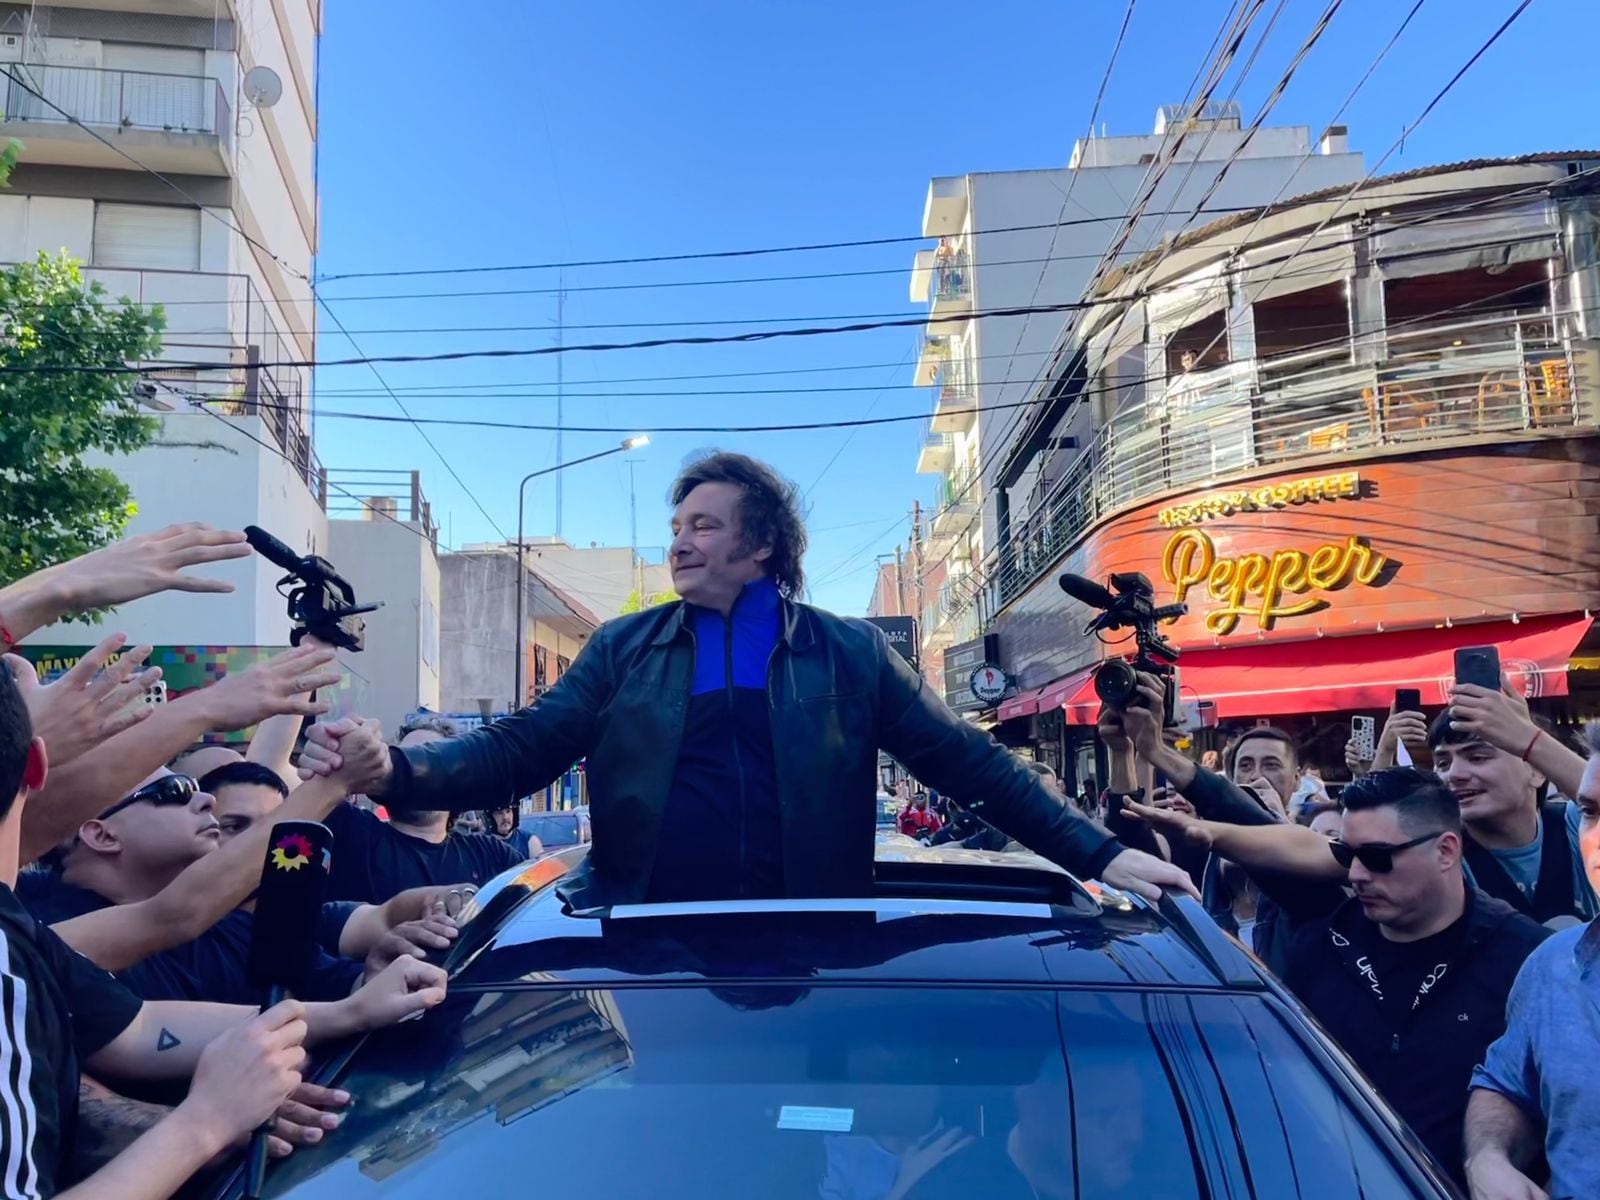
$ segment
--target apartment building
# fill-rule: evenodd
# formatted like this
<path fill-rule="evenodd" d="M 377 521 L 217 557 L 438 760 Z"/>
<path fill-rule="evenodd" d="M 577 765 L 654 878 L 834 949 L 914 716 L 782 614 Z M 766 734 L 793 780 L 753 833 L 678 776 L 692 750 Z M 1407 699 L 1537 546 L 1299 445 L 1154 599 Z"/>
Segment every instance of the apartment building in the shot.
<path fill-rule="evenodd" d="M 165 308 L 164 359 L 227 364 L 226 371 L 164 371 L 150 407 L 163 424 L 153 443 L 135 454 L 103 461 L 130 485 L 138 508 L 132 533 L 198 517 L 228 528 L 257 523 L 300 552 L 328 553 L 326 497 L 308 418 L 309 371 L 261 364 L 314 359 L 316 320 L 309 280 L 317 247 L 316 76 L 321 0 L 64 0 L 53 4 L 0 4 L 0 143 L 15 137 L 25 149 L 0 202 L 0 262 L 66 251 L 114 297 Z M 289 625 L 274 585 L 281 572 L 257 557 L 214 568 L 238 588 L 226 601 L 181 595 L 158 596 L 124 607 L 116 619 L 136 639 L 168 647 L 265 647 L 285 645 Z M 57 643 L 98 641 L 96 627 L 58 627 L 44 635 Z"/>
<path fill-rule="evenodd" d="M 1127 241 L 1125 255 L 1145 252 L 1185 225 L 1204 223 L 1211 215 L 1362 178 L 1362 156 L 1348 151 L 1346 131 L 1337 126 L 1315 141 L 1309 127 L 1263 127 L 1247 142 L 1236 105 L 1216 105 L 1188 122 L 1177 108 L 1162 107 L 1150 135 L 1080 138 L 1066 168 L 964 174 L 934 178 L 926 193 L 921 232 L 939 243 L 916 254 L 909 284 L 912 301 L 928 305 L 929 320 L 919 339 L 914 382 L 934 389 L 933 408 L 918 459 L 918 470 L 938 477 L 922 540 L 922 583 L 929 596 L 923 619 L 923 660 L 934 665 L 945 648 L 979 638 L 970 592 L 978 585 L 974 569 L 997 544 L 997 531 L 1008 521 L 1006 494 L 996 487 L 995 468 L 1002 450 L 1017 433 L 1022 403 L 1033 398 L 1054 349 L 1073 319 L 1071 311 L 974 319 L 976 313 L 1078 302 L 1156 160 L 1181 138 L 1177 154 Z M 1008 490 L 1025 498 L 1061 475 L 1085 441 L 1086 428 L 1059 431 L 1051 454 Z M 1227 173 L 1198 216 L 1193 213 L 1227 163 Z M 936 571 L 946 576 L 932 589 Z"/>

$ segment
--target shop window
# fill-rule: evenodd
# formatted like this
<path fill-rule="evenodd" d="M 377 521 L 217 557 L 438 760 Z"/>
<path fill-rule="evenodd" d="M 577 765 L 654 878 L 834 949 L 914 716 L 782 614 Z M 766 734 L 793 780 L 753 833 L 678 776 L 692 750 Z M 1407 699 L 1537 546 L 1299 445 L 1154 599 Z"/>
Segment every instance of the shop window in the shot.
<path fill-rule="evenodd" d="M 1344 283 L 1330 283 L 1325 285 L 1276 297 L 1256 304 L 1253 309 L 1257 352 L 1264 375 L 1278 369 L 1271 360 L 1277 357 L 1321 350 L 1329 357 L 1348 357 L 1350 329 L 1348 301 Z M 1293 370 L 1299 366 L 1283 364 Z"/>

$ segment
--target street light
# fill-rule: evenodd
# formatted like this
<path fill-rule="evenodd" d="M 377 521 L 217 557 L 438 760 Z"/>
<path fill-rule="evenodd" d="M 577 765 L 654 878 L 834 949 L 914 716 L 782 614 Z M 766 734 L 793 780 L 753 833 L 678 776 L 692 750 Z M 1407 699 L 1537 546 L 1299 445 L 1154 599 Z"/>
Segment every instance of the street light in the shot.
<path fill-rule="evenodd" d="M 517 538 L 516 543 L 516 643 L 514 665 L 513 711 L 523 706 L 523 671 L 524 641 L 523 620 L 525 581 L 523 569 L 524 559 L 524 511 L 525 489 L 529 481 L 567 468 L 639 448 L 649 443 L 649 436 L 640 434 L 629 437 L 613 448 L 532 472 L 523 477 L 519 485 Z"/>

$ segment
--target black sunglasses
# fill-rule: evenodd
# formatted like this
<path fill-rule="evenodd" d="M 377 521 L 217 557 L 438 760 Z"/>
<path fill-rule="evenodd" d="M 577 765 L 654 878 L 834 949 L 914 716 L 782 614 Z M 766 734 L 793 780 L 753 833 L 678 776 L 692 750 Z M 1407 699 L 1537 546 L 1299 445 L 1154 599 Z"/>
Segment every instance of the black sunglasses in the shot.
<path fill-rule="evenodd" d="M 1386 874 L 1393 870 L 1395 855 L 1400 852 L 1418 846 L 1442 836 L 1445 831 L 1437 831 L 1398 845 L 1372 844 L 1353 846 L 1337 839 L 1330 840 L 1330 848 L 1334 857 L 1341 867 L 1347 869 L 1358 859 L 1368 871 L 1378 874 Z"/>
<path fill-rule="evenodd" d="M 146 784 L 102 813 L 100 819 L 104 820 L 137 803 L 148 802 L 158 805 L 188 805 L 200 789 L 196 780 L 188 775 L 170 774 Z"/>

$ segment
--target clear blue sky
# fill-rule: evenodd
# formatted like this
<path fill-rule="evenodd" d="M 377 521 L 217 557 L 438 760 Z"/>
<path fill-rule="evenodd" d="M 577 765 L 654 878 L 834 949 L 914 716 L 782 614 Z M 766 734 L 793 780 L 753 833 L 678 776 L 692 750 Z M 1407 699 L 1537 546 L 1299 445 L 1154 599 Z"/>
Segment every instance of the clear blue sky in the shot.
<path fill-rule="evenodd" d="M 411 0 L 329 4 L 321 61 L 321 273 L 614 257 L 915 234 L 931 175 L 1063 165 L 1084 128 L 1123 8 L 1122 0 L 822 4 L 630 0 L 579 5 L 481 0 L 452 10 Z M 911 329 L 742 345 L 565 355 L 566 423 L 632 427 L 768 423 L 926 412 L 931 394 L 908 386 Z M 639 543 L 665 542 L 665 490 L 685 454 L 713 443 L 767 458 L 807 490 L 813 546 L 807 563 L 816 602 L 848 614 L 865 609 L 874 555 L 905 539 L 912 498 L 930 499 L 933 480 L 914 474 L 918 423 L 862 430 L 722 436 L 656 433 L 637 465 Z M 1567 50 L 1593 26 L 1593 0 L 1538 0 L 1384 168 L 1388 171 L 1468 158 L 1600 145 L 1600 84 Z M 567 287 L 842 271 L 888 273 L 812 281 L 568 294 L 569 326 L 908 312 L 909 245 L 709 262 L 567 270 Z M 557 302 L 552 294 L 365 300 L 354 297 L 490 289 L 554 289 L 555 272 L 332 282 L 323 291 L 368 355 L 551 344 Z M 1431 0 L 1343 120 L 1370 165 L 1514 6 L 1513 0 Z M 1112 133 L 1147 133 L 1158 104 L 1179 102 L 1228 5 L 1224 0 L 1140 0 L 1101 117 Z M 1411 0 L 1348 0 L 1269 120 L 1321 129 L 1408 7 Z M 449 545 L 495 538 L 491 525 L 411 427 L 322 418 L 316 433 L 327 466 L 420 468 Z M 525 384 L 535 398 L 463 399 L 401 393 L 413 415 L 552 422 L 554 358 L 380 368 L 395 388 Z M 433 440 L 508 536 L 521 475 L 554 462 L 553 434 L 429 427 Z M 566 472 L 564 535 L 576 544 L 629 542 L 628 472 L 620 456 Z M 1251 117 L 1324 6 L 1324 0 L 1291 0 L 1239 97 Z M 366 367 L 320 371 L 319 409 L 396 414 L 387 396 L 338 394 L 379 387 Z M 698 397 L 692 391 L 887 385 L 892 391 Z M 685 383 L 611 383 L 628 377 L 806 370 L 850 369 Z M 554 530 L 554 488 L 548 479 L 530 486 L 529 532 Z M 621 341 L 701 329 L 572 329 L 567 340 Z M 612 434 L 567 434 L 567 459 L 613 445 Z M 344 357 L 351 349 L 324 319 L 320 356 Z M 531 332 L 362 332 L 492 326 L 535 326 Z"/>

